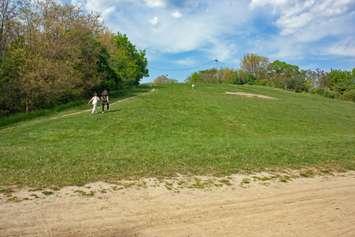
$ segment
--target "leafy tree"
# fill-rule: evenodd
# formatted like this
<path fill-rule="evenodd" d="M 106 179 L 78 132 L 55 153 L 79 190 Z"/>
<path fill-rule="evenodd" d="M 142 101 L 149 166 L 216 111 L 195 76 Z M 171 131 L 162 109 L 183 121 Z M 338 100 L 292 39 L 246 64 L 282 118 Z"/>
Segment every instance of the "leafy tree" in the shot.
<path fill-rule="evenodd" d="M 131 43 L 126 35 L 118 33 L 112 37 L 115 45 L 114 53 L 113 53 L 111 62 L 112 68 L 116 73 L 121 80 L 127 85 L 138 85 L 140 80 L 144 77 L 149 76 L 149 73 L 147 67 L 148 62 L 145 56 L 145 51 L 139 50 Z"/>
<path fill-rule="evenodd" d="M 16 40 L 16 34 L 17 34 L 16 30 L 18 27 L 18 22 L 16 22 L 15 18 L 19 16 L 22 6 L 27 2 L 23 0 L 1 0 L 0 3 L 0 58 L 4 58 L 7 46 L 11 45 L 12 42 Z"/>
<path fill-rule="evenodd" d="M 352 72 L 348 71 L 336 70 L 331 70 L 327 75 L 327 82 L 329 89 L 336 92 L 340 95 L 344 94 L 344 92 L 348 90 L 355 89 L 354 78 L 352 75 Z"/>
<path fill-rule="evenodd" d="M 246 72 L 258 79 L 264 79 L 267 68 L 269 64 L 269 62 L 268 58 L 254 54 L 246 54 L 241 61 L 241 69 Z"/>
<path fill-rule="evenodd" d="M 18 79 L 23 75 L 24 71 L 22 65 L 25 63 L 26 57 L 25 51 L 20 47 L 18 47 L 18 43 L 13 43 L 11 47 L 8 51 L 7 56 L 1 61 L 0 68 L 0 114 L 8 114 L 13 112 L 20 111 L 22 106 L 22 92 L 20 89 L 20 83 Z"/>
<path fill-rule="evenodd" d="M 297 92 L 306 91 L 308 90 L 308 84 L 306 80 L 305 73 L 306 72 L 301 71 L 298 66 L 290 64 L 277 60 L 268 65 L 268 81 L 269 79 L 271 85 L 280 88 L 288 89 L 289 90 L 293 90 Z"/>

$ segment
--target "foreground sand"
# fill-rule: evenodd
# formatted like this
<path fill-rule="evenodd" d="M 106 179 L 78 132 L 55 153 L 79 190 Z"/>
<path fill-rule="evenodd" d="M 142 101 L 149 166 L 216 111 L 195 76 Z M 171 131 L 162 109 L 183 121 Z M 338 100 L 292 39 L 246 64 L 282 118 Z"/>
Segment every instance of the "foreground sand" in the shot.
<path fill-rule="evenodd" d="M 114 237 L 147 236 L 325 236 L 355 236 L 355 172 L 311 178 L 299 178 L 286 183 L 276 181 L 260 183 L 256 181 L 241 187 L 240 182 L 243 177 L 233 176 L 230 184 L 226 186 L 203 189 L 182 188 L 177 190 L 165 185 L 148 185 L 142 188 L 136 187 L 127 187 L 121 190 L 118 185 L 103 183 L 96 183 L 81 187 L 67 187 L 48 196 L 42 197 L 38 194 L 35 199 L 18 202 L 8 201 L 4 198 L 0 199 L 0 236 L 110 236 Z M 19 196 L 29 195 L 29 192 L 18 192 Z"/>

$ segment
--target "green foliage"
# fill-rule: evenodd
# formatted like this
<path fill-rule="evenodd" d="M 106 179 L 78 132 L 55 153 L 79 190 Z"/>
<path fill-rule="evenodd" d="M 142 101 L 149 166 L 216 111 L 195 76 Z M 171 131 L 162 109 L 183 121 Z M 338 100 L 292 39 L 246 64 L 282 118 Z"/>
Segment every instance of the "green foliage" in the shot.
<path fill-rule="evenodd" d="M 328 88 L 314 88 L 310 91 L 314 94 L 318 94 L 329 98 L 337 98 L 339 95 L 335 92 L 331 90 Z"/>
<path fill-rule="evenodd" d="M 355 102 L 355 89 L 352 89 L 345 91 L 343 95 L 342 96 L 343 99 L 348 100 Z"/>
<path fill-rule="evenodd" d="M 94 88 L 95 91 L 101 91 L 105 89 L 116 90 L 122 90 L 123 88 L 123 84 L 122 80 L 118 77 L 117 73 L 111 68 L 110 61 L 110 56 L 106 48 L 102 47 L 99 55 L 97 67 L 98 72 L 101 74 L 103 79 L 99 85 Z"/>
<path fill-rule="evenodd" d="M 113 104 L 109 113 L 91 115 L 79 108 L 45 116 L 11 125 L 0 129 L 0 187 L 14 184 L 28 186 L 72 185 L 98 181 L 157 176 L 168 176 L 177 174 L 227 175 L 242 171 L 257 171 L 274 168 L 329 167 L 337 167 L 345 169 L 355 169 L 355 104 L 337 100 L 332 100 L 304 93 L 290 93 L 269 87 L 261 86 L 220 84 L 208 85 L 200 84 L 193 91 L 189 85 L 174 84 L 160 87 L 154 92 Z M 265 95 L 277 98 L 273 100 L 226 95 L 225 91 L 237 91 Z"/>
<path fill-rule="evenodd" d="M 268 65 L 268 76 L 269 84 L 275 87 L 291 90 L 298 92 L 306 91 L 308 90 L 306 82 L 306 80 L 304 72 L 300 70 L 298 66 L 290 64 L 277 60 Z"/>
<path fill-rule="evenodd" d="M 237 81 L 236 79 L 235 84 L 240 84 L 240 85 L 244 84 L 248 84 L 252 85 L 256 83 L 256 77 L 250 73 L 246 72 L 242 70 L 238 70 L 240 71 L 237 71 Z"/>
<path fill-rule="evenodd" d="M 355 79 L 354 68 L 352 71 L 332 70 L 328 73 L 324 74 L 321 79 L 318 87 L 312 89 L 312 92 L 328 97 L 333 98 L 338 98 L 346 100 L 354 101 Z"/>
<path fill-rule="evenodd" d="M 122 81 L 127 85 L 138 85 L 140 80 L 144 77 L 149 76 L 147 66 L 148 62 L 145 56 L 145 51 L 137 50 L 135 46 L 131 43 L 126 35 L 118 33 L 112 37 L 113 39 L 116 50 L 112 57 L 111 61 L 112 67 L 115 72 Z"/>
<path fill-rule="evenodd" d="M 309 87 L 307 83 L 303 74 L 302 73 L 298 73 L 298 74 L 291 76 L 285 80 L 285 86 L 288 90 L 292 90 L 296 92 L 299 92 L 308 91 Z"/>
<path fill-rule="evenodd" d="M 285 62 L 277 60 L 273 62 L 268 66 L 268 70 L 274 73 L 279 74 L 290 75 L 295 74 L 299 72 L 299 67 L 295 65 L 289 64 Z"/>
<path fill-rule="evenodd" d="M 22 105 L 21 102 L 22 93 L 20 89 L 20 83 L 18 78 L 21 78 L 24 72 L 22 66 L 25 63 L 26 57 L 25 51 L 20 47 L 18 47 L 17 43 L 13 43 L 6 57 L 3 58 L 0 62 L 0 114 L 6 114 L 15 112 L 20 110 Z"/>
<path fill-rule="evenodd" d="M 344 92 L 348 90 L 355 89 L 355 80 L 354 82 L 355 77 L 352 76 L 352 72 L 348 71 L 336 70 L 330 70 L 332 71 L 327 74 L 328 85 L 329 89 L 334 91 L 341 95 L 345 93 Z"/>
<path fill-rule="evenodd" d="M 238 78 L 238 72 L 235 70 L 227 68 L 219 69 L 214 68 L 210 69 L 204 70 L 197 72 L 196 72 L 189 76 L 186 80 L 186 82 L 191 83 L 214 83 L 218 84 L 223 83 L 231 84 L 236 82 Z"/>

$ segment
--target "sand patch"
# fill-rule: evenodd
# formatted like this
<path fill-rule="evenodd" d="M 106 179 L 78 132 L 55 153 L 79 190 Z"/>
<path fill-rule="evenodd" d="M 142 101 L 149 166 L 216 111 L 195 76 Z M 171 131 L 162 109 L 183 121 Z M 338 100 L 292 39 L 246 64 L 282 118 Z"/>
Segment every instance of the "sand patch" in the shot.
<path fill-rule="evenodd" d="M 355 172 L 309 178 L 299 178 L 286 182 L 267 173 L 249 176 L 233 175 L 223 179 L 219 178 L 209 181 L 210 177 L 195 177 L 188 179 L 181 177 L 166 180 L 146 179 L 140 184 L 131 185 L 129 181 L 115 184 L 110 184 L 101 182 L 93 183 L 80 187 L 66 187 L 56 191 L 36 190 L 38 198 L 19 202 L 0 200 L 0 236 L 110 236 L 114 237 L 148 236 L 274 236 L 354 236 L 355 228 Z M 185 188 L 174 189 L 182 182 L 186 182 Z M 227 184 L 220 187 L 215 182 Z M 258 182 L 268 182 L 267 186 Z M 207 185 L 207 189 L 198 187 Z M 271 180 L 280 180 L 275 183 Z"/>
<path fill-rule="evenodd" d="M 235 95 L 249 97 L 253 97 L 265 99 L 277 99 L 274 97 L 272 97 L 259 94 L 248 93 L 242 92 L 226 92 L 227 95 Z"/>

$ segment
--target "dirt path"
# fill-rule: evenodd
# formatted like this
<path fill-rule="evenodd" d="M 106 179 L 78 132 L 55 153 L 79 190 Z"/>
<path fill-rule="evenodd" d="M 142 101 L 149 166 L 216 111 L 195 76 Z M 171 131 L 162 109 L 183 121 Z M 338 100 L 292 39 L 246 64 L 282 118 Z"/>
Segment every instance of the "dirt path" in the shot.
<path fill-rule="evenodd" d="M 91 197 L 84 197 L 72 192 L 74 187 L 64 188 L 56 194 L 45 198 L 19 202 L 19 203 L 0 201 L 0 236 L 123 236 L 253 236 L 355 236 L 355 172 L 342 175 L 310 178 L 300 178 L 288 183 L 273 182 L 267 186 L 253 182 L 246 188 L 241 187 L 239 181 L 234 176 L 231 186 L 226 186 L 210 190 L 192 189 L 183 189 L 178 192 L 169 191 L 164 186 L 140 188 L 129 188 L 113 191 L 101 192 Z M 90 186 L 97 186 L 109 188 L 111 184 L 99 183 Z"/>

